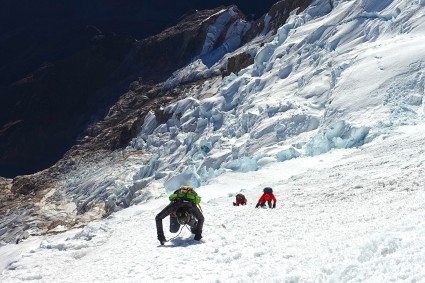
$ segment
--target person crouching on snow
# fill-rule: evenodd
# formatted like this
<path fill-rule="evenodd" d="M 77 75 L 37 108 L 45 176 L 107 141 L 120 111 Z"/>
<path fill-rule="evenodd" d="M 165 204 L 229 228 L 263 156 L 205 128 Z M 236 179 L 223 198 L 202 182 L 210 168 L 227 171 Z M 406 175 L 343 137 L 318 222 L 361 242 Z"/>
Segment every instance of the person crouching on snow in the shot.
<path fill-rule="evenodd" d="M 247 200 L 245 196 L 244 195 L 239 193 L 239 194 L 236 195 L 236 202 L 233 202 L 233 204 L 234 206 L 245 205 L 247 204 Z"/>
<path fill-rule="evenodd" d="M 195 192 L 191 186 L 182 186 L 171 195 L 169 196 L 170 204 L 168 205 L 160 212 L 155 217 L 158 239 L 163 246 L 166 241 L 163 229 L 162 220 L 170 214 L 170 233 L 177 233 L 181 225 L 188 225 L 192 233 L 195 234 L 194 240 L 200 241 L 202 237 L 202 232 L 204 220 L 204 217 L 198 206 L 202 198 Z M 185 219 L 183 222 L 178 219 Z"/>
<path fill-rule="evenodd" d="M 269 207 L 270 208 L 275 208 L 276 206 L 276 199 L 273 193 L 273 192 L 272 188 L 268 187 L 267 187 L 263 189 L 263 194 L 258 201 L 258 202 L 256 206 L 257 209 L 260 206 L 265 209 L 266 201 Z M 273 207 L 272 204 L 272 199 L 273 201 Z"/>

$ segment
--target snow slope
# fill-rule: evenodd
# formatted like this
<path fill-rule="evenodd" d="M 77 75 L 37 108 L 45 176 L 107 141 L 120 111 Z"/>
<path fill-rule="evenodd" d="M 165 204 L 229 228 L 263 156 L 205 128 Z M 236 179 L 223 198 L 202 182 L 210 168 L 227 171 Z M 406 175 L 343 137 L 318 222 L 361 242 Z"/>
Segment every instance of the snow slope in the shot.
<path fill-rule="evenodd" d="M 425 215 L 424 168 L 425 125 L 401 127 L 394 134 L 357 149 L 339 149 L 320 156 L 298 158 L 285 162 L 273 164 L 255 172 L 224 174 L 199 190 L 204 200 L 202 206 L 206 219 L 202 241 L 197 243 L 186 229 L 175 239 L 161 247 L 156 239 L 154 217 L 166 203 L 165 198 L 135 206 L 116 213 L 106 220 L 92 223 L 85 228 L 46 238 L 31 238 L 19 245 L 0 248 L 2 256 L 19 247 L 20 253 L 8 258 L 2 257 L 1 267 L 5 268 L 0 278 L 2 282 L 189 282 L 196 280 L 208 282 L 425 282 L 425 229 L 423 222 Z M 264 186 L 272 186 L 278 199 L 276 210 L 254 208 Z M 232 207 L 236 192 L 243 192 L 248 199 L 247 207 Z M 166 231 L 166 238 L 177 236 Z"/>
<path fill-rule="evenodd" d="M 181 94 L 181 100 L 164 108 L 174 116 L 164 124 L 158 124 L 153 113 L 147 117 L 139 135 L 124 152 L 120 152 L 101 163 L 80 168 L 79 173 L 63 181 L 63 188 L 55 193 L 54 198 L 63 199 L 68 210 L 76 199 L 87 207 L 106 198 L 107 209 L 119 211 L 102 221 L 94 222 L 83 228 L 52 236 L 40 237 L 33 236 L 19 244 L 0 247 L 0 282 L 164 282 L 189 282 L 195 280 L 206 282 L 254 282 L 262 280 L 276 282 L 425 282 L 424 245 L 425 230 L 422 224 L 425 212 L 424 162 L 425 128 L 424 113 L 425 65 L 425 1 L 390 0 L 316 1 L 302 13 L 293 15 L 274 37 L 262 36 L 263 46 L 258 39 L 229 55 L 245 51 L 255 55 L 254 65 L 224 78 L 214 76 L 200 86 Z M 184 183 L 194 186 L 202 197 L 202 206 L 205 216 L 204 238 L 198 244 L 186 230 L 162 247 L 156 239 L 154 217 L 167 203 L 167 194 Z M 224 59 L 208 67 L 200 60 L 177 72 L 169 81 L 170 86 L 188 79 L 208 77 L 227 64 Z M 254 209 L 264 186 L 272 186 L 279 201 L 276 210 Z M 237 192 L 245 193 L 250 203 L 245 207 L 232 207 Z M 176 236 L 166 232 L 167 239 Z"/>

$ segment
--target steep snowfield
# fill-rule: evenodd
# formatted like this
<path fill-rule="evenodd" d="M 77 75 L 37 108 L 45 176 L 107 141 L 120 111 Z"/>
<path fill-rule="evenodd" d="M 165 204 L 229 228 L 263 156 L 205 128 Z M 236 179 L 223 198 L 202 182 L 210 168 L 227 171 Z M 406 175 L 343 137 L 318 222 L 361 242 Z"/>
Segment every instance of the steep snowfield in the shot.
<path fill-rule="evenodd" d="M 425 282 L 425 229 L 422 224 L 425 212 L 424 152 L 425 148 L 424 94 L 425 84 L 425 0 L 371 0 L 349 1 L 317 1 L 301 14 L 293 14 L 277 34 L 262 45 L 267 35 L 229 55 L 244 51 L 256 55 L 253 65 L 225 78 L 215 77 L 181 95 L 181 100 L 163 109 L 174 115 L 164 124 L 158 124 L 153 113 L 147 117 L 139 135 L 124 152 L 119 152 L 99 164 L 81 165 L 78 173 L 63 181 L 63 188 L 52 195 L 67 204 L 63 211 L 50 212 L 69 216 L 77 210 L 76 204 L 99 205 L 99 212 L 103 209 L 102 199 L 109 210 L 132 206 L 84 228 L 49 237 L 31 237 L 18 245 L 7 245 L 0 248 L 0 282 L 99 282 L 150 282 L 154 281 L 189 282 L 196 280 L 207 282 L 256 282 L 262 280 L 276 282 Z M 154 217 L 167 203 L 167 194 L 184 183 L 194 186 L 203 198 L 202 206 L 205 216 L 204 237 L 200 243 L 194 241 L 187 230 L 161 248 L 156 238 Z M 167 85 L 211 75 L 225 65 L 225 59 L 209 67 L 199 60 L 174 74 Z M 276 210 L 254 209 L 255 203 L 265 186 L 273 186 L 278 202 Z M 234 195 L 242 191 L 250 201 L 247 207 L 233 207 Z M 166 232 L 167 239 L 176 236 Z"/>
<path fill-rule="evenodd" d="M 31 238 L 19 245 L 0 247 L 1 255 L 13 254 L 9 258 L 2 257 L 1 267 L 5 269 L 0 277 L 1 282 L 189 282 L 196 280 L 208 282 L 425 282 L 425 228 L 422 222 L 425 216 L 424 163 L 425 125 L 399 128 L 396 133 L 357 149 L 339 149 L 320 156 L 299 158 L 267 166 L 256 172 L 224 174 L 199 190 L 204 200 L 202 206 L 206 219 L 202 242 L 196 242 L 186 229 L 175 239 L 161 247 L 156 239 L 154 217 L 166 203 L 165 198 L 135 206 L 117 213 L 103 221 L 93 223 L 82 229 L 46 238 Z M 264 186 L 272 186 L 278 200 L 276 210 L 254 208 Z M 248 199 L 247 207 L 232 207 L 236 192 L 243 192 Z M 166 231 L 166 238 L 177 236 Z M 163 223 L 168 227 L 168 217 Z"/>

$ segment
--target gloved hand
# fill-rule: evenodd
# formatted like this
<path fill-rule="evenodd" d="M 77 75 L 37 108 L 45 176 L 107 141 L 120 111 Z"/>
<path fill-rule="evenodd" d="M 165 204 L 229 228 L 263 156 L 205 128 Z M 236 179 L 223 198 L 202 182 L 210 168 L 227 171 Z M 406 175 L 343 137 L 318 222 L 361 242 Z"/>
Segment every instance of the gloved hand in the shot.
<path fill-rule="evenodd" d="M 164 235 L 158 235 L 158 237 L 157 237 L 161 244 L 161 245 L 165 245 L 164 244 L 166 241 L 166 239 Z"/>
<path fill-rule="evenodd" d="M 257 205 L 256 204 L 255 208 L 258 208 L 260 204 L 258 202 Z"/>
<path fill-rule="evenodd" d="M 233 206 L 236 206 L 237 205 L 234 201 L 233 204 Z"/>
<path fill-rule="evenodd" d="M 276 203 L 274 203 L 273 206 L 273 208 L 276 208 Z"/>
<path fill-rule="evenodd" d="M 202 236 L 201 234 L 196 234 L 194 238 L 194 240 L 199 241 L 201 240 Z"/>

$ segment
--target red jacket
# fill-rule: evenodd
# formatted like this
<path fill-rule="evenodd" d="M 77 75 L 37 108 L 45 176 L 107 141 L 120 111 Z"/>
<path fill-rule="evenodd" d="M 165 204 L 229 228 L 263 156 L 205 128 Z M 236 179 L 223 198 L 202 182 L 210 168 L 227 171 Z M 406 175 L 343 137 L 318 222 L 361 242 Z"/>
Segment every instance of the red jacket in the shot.
<path fill-rule="evenodd" d="M 247 203 L 247 199 L 245 198 L 243 199 L 236 199 L 236 206 L 242 205 Z"/>
<path fill-rule="evenodd" d="M 263 194 L 259 200 L 258 199 L 258 203 L 259 205 L 262 201 L 266 201 L 273 200 L 274 204 L 276 203 L 276 199 L 274 195 L 272 194 Z"/>

